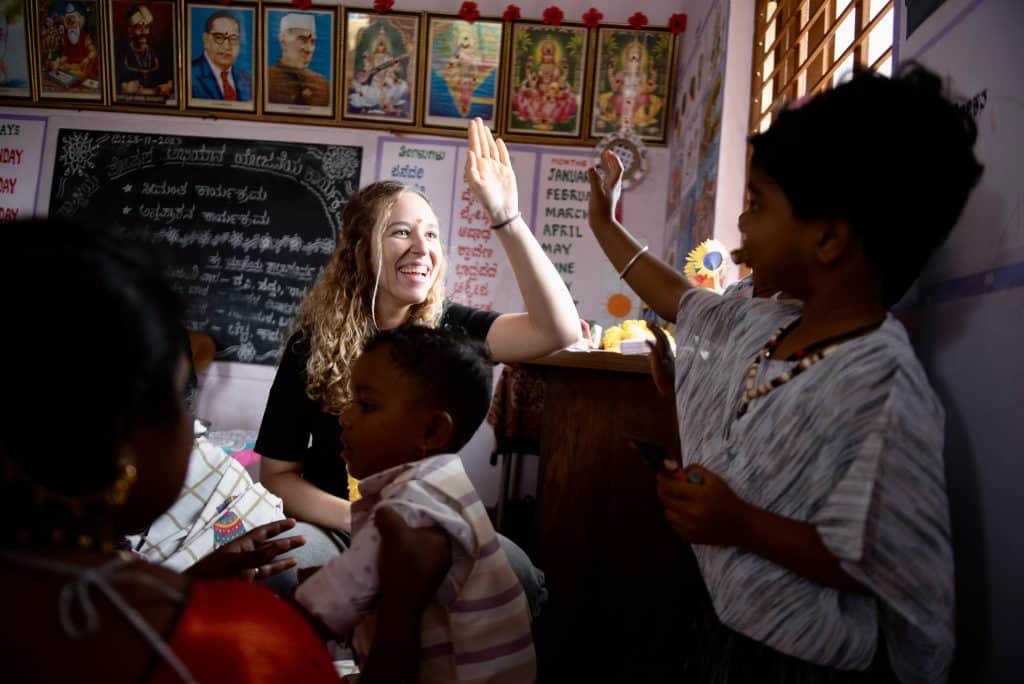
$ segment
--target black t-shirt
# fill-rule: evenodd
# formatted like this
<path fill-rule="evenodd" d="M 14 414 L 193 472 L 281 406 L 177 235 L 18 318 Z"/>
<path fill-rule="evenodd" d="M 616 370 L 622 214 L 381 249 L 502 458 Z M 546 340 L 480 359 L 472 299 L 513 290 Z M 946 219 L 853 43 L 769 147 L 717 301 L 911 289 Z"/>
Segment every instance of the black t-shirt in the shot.
<path fill-rule="evenodd" d="M 262 456 L 283 461 L 303 461 L 303 477 L 321 489 L 342 498 L 348 498 L 348 486 L 346 466 L 340 455 L 342 430 L 337 416 L 324 411 L 320 404 L 310 399 L 305 390 L 307 381 L 306 366 L 310 351 L 308 338 L 299 331 L 288 341 L 271 389 L 254 450 Z M 448 328 L 459 327 L 472 337 L 485 340 L 492 324 L 500 314 L 447 302 L 439 325 Z"/>

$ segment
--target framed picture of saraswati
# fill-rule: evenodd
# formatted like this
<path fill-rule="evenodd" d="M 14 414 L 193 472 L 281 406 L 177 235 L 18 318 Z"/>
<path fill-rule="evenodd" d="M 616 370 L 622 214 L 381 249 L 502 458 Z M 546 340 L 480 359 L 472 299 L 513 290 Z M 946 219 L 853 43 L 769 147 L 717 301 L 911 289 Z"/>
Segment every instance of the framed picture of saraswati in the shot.
<path fill-rule="evenodd" d="M 479 19 L 471 23 L 452 16 L 427 15 L 427 55 L 425 61 L 425 85 L 424 108 L 421 124 L 425 127 L 464 129 L 471 118 L 480 117 L 488 127 L 495 128 L 500 89 L 503 31 L 503 21 Z"/>
<path fill-rule="evenodd" d="M 421 15 L 417 13 L 390 12 L 383 14 L 352 8 L 345 10 L 343 57 L 343 70 L 342 119 L 359 120 L 413 125 L 416 120 Z"/>

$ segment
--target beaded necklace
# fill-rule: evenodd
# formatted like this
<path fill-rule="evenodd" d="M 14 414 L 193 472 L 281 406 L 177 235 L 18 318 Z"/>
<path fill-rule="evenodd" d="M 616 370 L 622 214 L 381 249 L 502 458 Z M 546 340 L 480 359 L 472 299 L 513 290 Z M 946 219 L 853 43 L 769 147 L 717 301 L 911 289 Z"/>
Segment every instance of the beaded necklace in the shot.
<path fill-rule="evenodd" d="M 885 320 L 873 323 L 818 341 L 799 349 L 789 358 L 796 361 L 793 367 L 760 386 L 755 385 L 758 369 L 763 359 L 770 358 L 783 338 L 799 325 L 802 318 L 798 317 L 775 332 L 762 349 L 758 351 L 747 372 L 742 402 L 736 413 L 736 419 L 741 418 L 747 412 L 750 402 L 765 395 L 788 382 L 837 350 L 843 342 L 879 328 Z"/>

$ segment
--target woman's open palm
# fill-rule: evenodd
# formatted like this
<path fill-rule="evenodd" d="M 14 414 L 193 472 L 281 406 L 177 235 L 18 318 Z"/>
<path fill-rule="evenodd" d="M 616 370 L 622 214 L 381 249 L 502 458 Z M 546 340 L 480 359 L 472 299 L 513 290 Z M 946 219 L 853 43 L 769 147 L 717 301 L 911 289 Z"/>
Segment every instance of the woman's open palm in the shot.
<path fill-rule="evenodd" d="M 495 140 L 491 132 L 478 117 L 469 122 L 468 134 L 469 148 L 465 171 L 465 177 L 476 199 L 489 214 L 493 223 L 500 223 L 512 218 L 518 213 L 518 193 L 515 175 L 506 146 L 501 139 Z"/>

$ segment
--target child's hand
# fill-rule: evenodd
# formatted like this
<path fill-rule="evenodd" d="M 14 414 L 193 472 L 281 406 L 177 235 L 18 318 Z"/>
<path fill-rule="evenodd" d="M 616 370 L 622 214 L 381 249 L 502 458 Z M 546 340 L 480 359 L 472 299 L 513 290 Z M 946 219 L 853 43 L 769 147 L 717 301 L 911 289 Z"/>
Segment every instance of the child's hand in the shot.
<path fill-rule="evenodd" d="M 612 150 L 606 150 L 602 153 L 600 168 L 592 167 L 587 170 L 591 188 L 589 198 L 589 219 L 592 226 L 596 222 L 612 224 L 615 220 L 615 211 L 621 196 L 623 167 L 621 162 Z"/>
<path fill-rule="evenodd" d="M 659 475 L 657 484 L 659 498 L 664 508 L 667 521 L 677 536 L 690 543 L 720 546 L 740 546 L 747 528 L 746 519 L 751 507 L 736 495 L 720 477 L 699 466 L 690 466 L 670 476 Z"/>
<path fill-rule="evenodd" d="M 277 535 L 295 526 L 295 519 L 288 518 L 257 527 L 240 537 L 218 548 L 184 571 L 191 578 L 261 580 L 284 571 L 296 565 L 297 561 L 294 557 L 274 560 L 280 555 L 305 544 L 304 537 L 297 536 L 274 539 Z"/>

